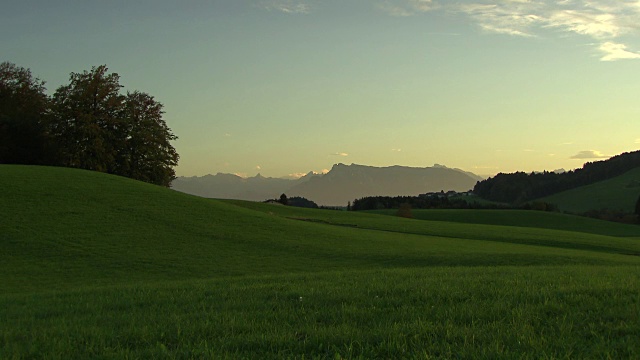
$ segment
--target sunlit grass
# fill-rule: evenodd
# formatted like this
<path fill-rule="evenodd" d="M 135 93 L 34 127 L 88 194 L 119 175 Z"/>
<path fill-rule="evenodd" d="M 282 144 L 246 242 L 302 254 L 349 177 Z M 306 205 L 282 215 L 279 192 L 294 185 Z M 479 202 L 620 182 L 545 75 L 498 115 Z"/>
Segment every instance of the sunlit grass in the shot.
<path fill-rule="evenodd" d="M 252 358 L 315 357 L 372 358 L 431 357 L 506 358 L 514 357 L 631 358 L 640 356 L 639 332 L 640 276 L 638 267 L 558 267 L 469 267 L 355 271 L 239 278 L 132 286 L 0 297 L 3 310 L 0 321 L 0 357 L 48 355 L 59 358 L 104 356 L 153 357 L 241 357 Z"/>
<path fill-rule="evenodd" d="M 469 224 L 481 224 L 536 228 L 557 230 L 622 237 L 640 237 L 640 226 L 616 223 L 579 216 L 563 214 L 556 212 L 552 212 L 517 210 L 481 210 L 459 209 L 412 209 L 411 214 L 414 219 L 451 222 Z M 398 210 L 391 209 L 387 210 L 378 210 L 366 211 L 369 213 L 396 216 Z"/>

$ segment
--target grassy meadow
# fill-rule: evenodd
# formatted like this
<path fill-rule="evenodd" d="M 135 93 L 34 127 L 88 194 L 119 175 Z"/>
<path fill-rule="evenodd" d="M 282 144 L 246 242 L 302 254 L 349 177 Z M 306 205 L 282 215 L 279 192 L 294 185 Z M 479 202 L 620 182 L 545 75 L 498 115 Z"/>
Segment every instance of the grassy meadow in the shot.
<path fill-rule="evenodd" d="M 634 225 L 626 224 L 619 224 L 607 221 L 597 220 L 585 217 L 550 212 L 519 210 L 479 210 L 457 209 L 411 209 L 411 215 L 415 219 L 473 224 L 498 225 L 507 226 L 559 230 L 623 237 L 638 237 L 640 228 Z M 398 209 L 366 211 L 370 213 L 385 215 L 397 216 Z"/>
<path fill-rule="evenodd" d="M 491 211 L 414 212 L 415 220 L 360 212 L 303 209 L 241 201 L 204 199 L 120 177 L 73 169 L 2 165 L 0 175 L 0 358 L 542 358 L 640 358 L 640 227 L 555 214 Z"/>

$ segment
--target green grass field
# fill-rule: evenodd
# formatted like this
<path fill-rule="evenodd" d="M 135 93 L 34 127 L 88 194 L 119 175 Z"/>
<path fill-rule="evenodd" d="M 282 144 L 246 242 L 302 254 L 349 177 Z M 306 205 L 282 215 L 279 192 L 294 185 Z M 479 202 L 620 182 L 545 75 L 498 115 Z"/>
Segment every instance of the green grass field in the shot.
<path fill-rule="evenodd" d="M 614 178 L 563 192 L 539 199 L 541 201 L 556 204 L 560 210 L 575 213 L 583 213 L 589 210 L 595 210 L 606 209 L 618 211 L 619 210 L 628 213 L 634 213 L 636 201 L 640 195 L 640 168 L 637 168 L 624 174 Z"/>
<path fill-rule="evenodd" d="M 518 210 L 478 210 L 456 209 L 434 209 L 430 210 L 412 209 L 411 214 L 414 219 L 452 222 L 470 224 L 500 225 L 507 226 L 560 230 L 624 237 L 640 237 L 640 226 L 626 224 L 619 224 L 607 221 L 596 220 L 584 217 L 550 212 Z M 397 216 L 398 209 L 390 209 L 386 210 L 375 210 L 366 212 L 377 214 Z"/>
<path fill-rule="evenodd" d="M 489 358 L 640 358 L 640 233 L 635 227 L 555 214 L 556 218 L 541 218 L 533 212 L 432 213 L 413 220 L 367 213 L 304 209 L 238 201 L 203 199 L 119 177 L 72 169 L 2 165 L 0 175 L 0 358 Z"/>

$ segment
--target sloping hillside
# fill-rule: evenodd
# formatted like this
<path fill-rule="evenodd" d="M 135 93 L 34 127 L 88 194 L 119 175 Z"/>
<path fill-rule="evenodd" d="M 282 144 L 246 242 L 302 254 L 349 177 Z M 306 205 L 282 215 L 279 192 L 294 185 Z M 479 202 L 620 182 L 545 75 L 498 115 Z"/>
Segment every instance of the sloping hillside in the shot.
<path fill-rule="evenodd" d="M 640 196 L 640 168 L 636 168 L 624 174 L 611 179 L 580 187 L 542 198 L 539 200 L 551 203 L 556 204 L 560 210 L 576 213 L 583 213 L 590 210 L 595 210 L 606 209 L 631 213 L 635 212 L 635 206 L 636 202 Z"/>
<path fill-rule="evenodd" d="M 485 199 L 500 202 L 515 204 L 520 204 L 533 200 L 549 196 L 614 178 L 623 175 L 640 167 L 640 149 L 639 151 L 627 152 L 614 156 L 606 160 L 585 163 L 581 168 L 573 170 L 560 172 L 534 172 L 530 173 L 518 172 L 508 174 L 500 173 L 493 177 L 478 182 L 473 190 L 475 194 Z"/>
<path fill-rule="evenodd" d="M 595 223 L 572 224 L 574 217 L 565 217 L 572 227 L 581 226 L 581 233 L 520 226 L 537 222 L 523 213 L 508 226 L 459 222 L 444 217 L 438 221 L 409 219 L 356 212 L 304 209 L 241 201 L 205 199 L 115 176 L 72 169 L 2 165 L 0 173 L 0 358 L 261 358 L 525 358 L 540 355 L 556 358 L 639 358 L 637 298 L 640 286 L 640 243 L 636 237 L 597 236 Z M 627 227 L 610 233 L 631 236 Z"/>
<path fill-rule="evenodd" d="M 5 280 L 0 286 L 4 290 L 48 288 L 66 288 L 89 284 L 96 285 L 135 281 L 147 281 L 303 271 L 324 271 L 333 269 L 407 266 L 455 265 L 508 264 L 536 260 L 551 264 L 564 262 L 567 256 L 602 261 L 598 253 L 563 254 L 564 248 L 591 250 L 606 243 L 607 253 L 626 253 L 640 251 L 640 247 L 623 239 L 584 234 L 579 237 L 563 232 L 551 233 L 547 230 L 509 230 L 508 236 L 497 227 L 439 222 L 418 222 L 369 214 L 297 209 L 245 202 L 219 201 L 201 198 L 124 178 L 75 169 L 17 166 L 1 166 L 0 187 L 2 191 L 0 261 L 0 276 Z M 522 247 L 518 244 L 539 244 L 543 247 Z"/>
<path fill-rule="evenodd" d="M 558 230 L 623 237 L 640 237 L 640 226 L 628 224 L 622 224 L 609 221 L 597 220 L 587 217 L 570 215 L 554 212 L 519 210 L 479 210 L 457 209 L 431 209 L 427 210 L 413 209 L 410 213 L 414 219 L 451 222 L 466 224 L 483 224 Z M 370 213 L 397 216 L 398 209 L 366 211 Z"/>

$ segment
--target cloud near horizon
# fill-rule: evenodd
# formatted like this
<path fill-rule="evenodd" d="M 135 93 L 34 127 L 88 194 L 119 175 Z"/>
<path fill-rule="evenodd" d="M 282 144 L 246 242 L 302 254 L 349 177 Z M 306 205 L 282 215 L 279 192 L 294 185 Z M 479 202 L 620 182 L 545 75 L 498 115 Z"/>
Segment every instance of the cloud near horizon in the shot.
<path fill-rule="evenodd" d="M 344 157 L 349 156 L 349 154 L 344 152 L 335 152 L 337 153 L 333 153 L 329 155 L 335 156 L 339 156 Z"/>
<path fill-rule="evenodd" d="M 572 159 L 600 159 L 609 158 L 610 156 L 605 155 L 598 151 L 594 150 L 590 150 L 586 151 L 581 151 L 577 154 L 569 158 Z"/>

